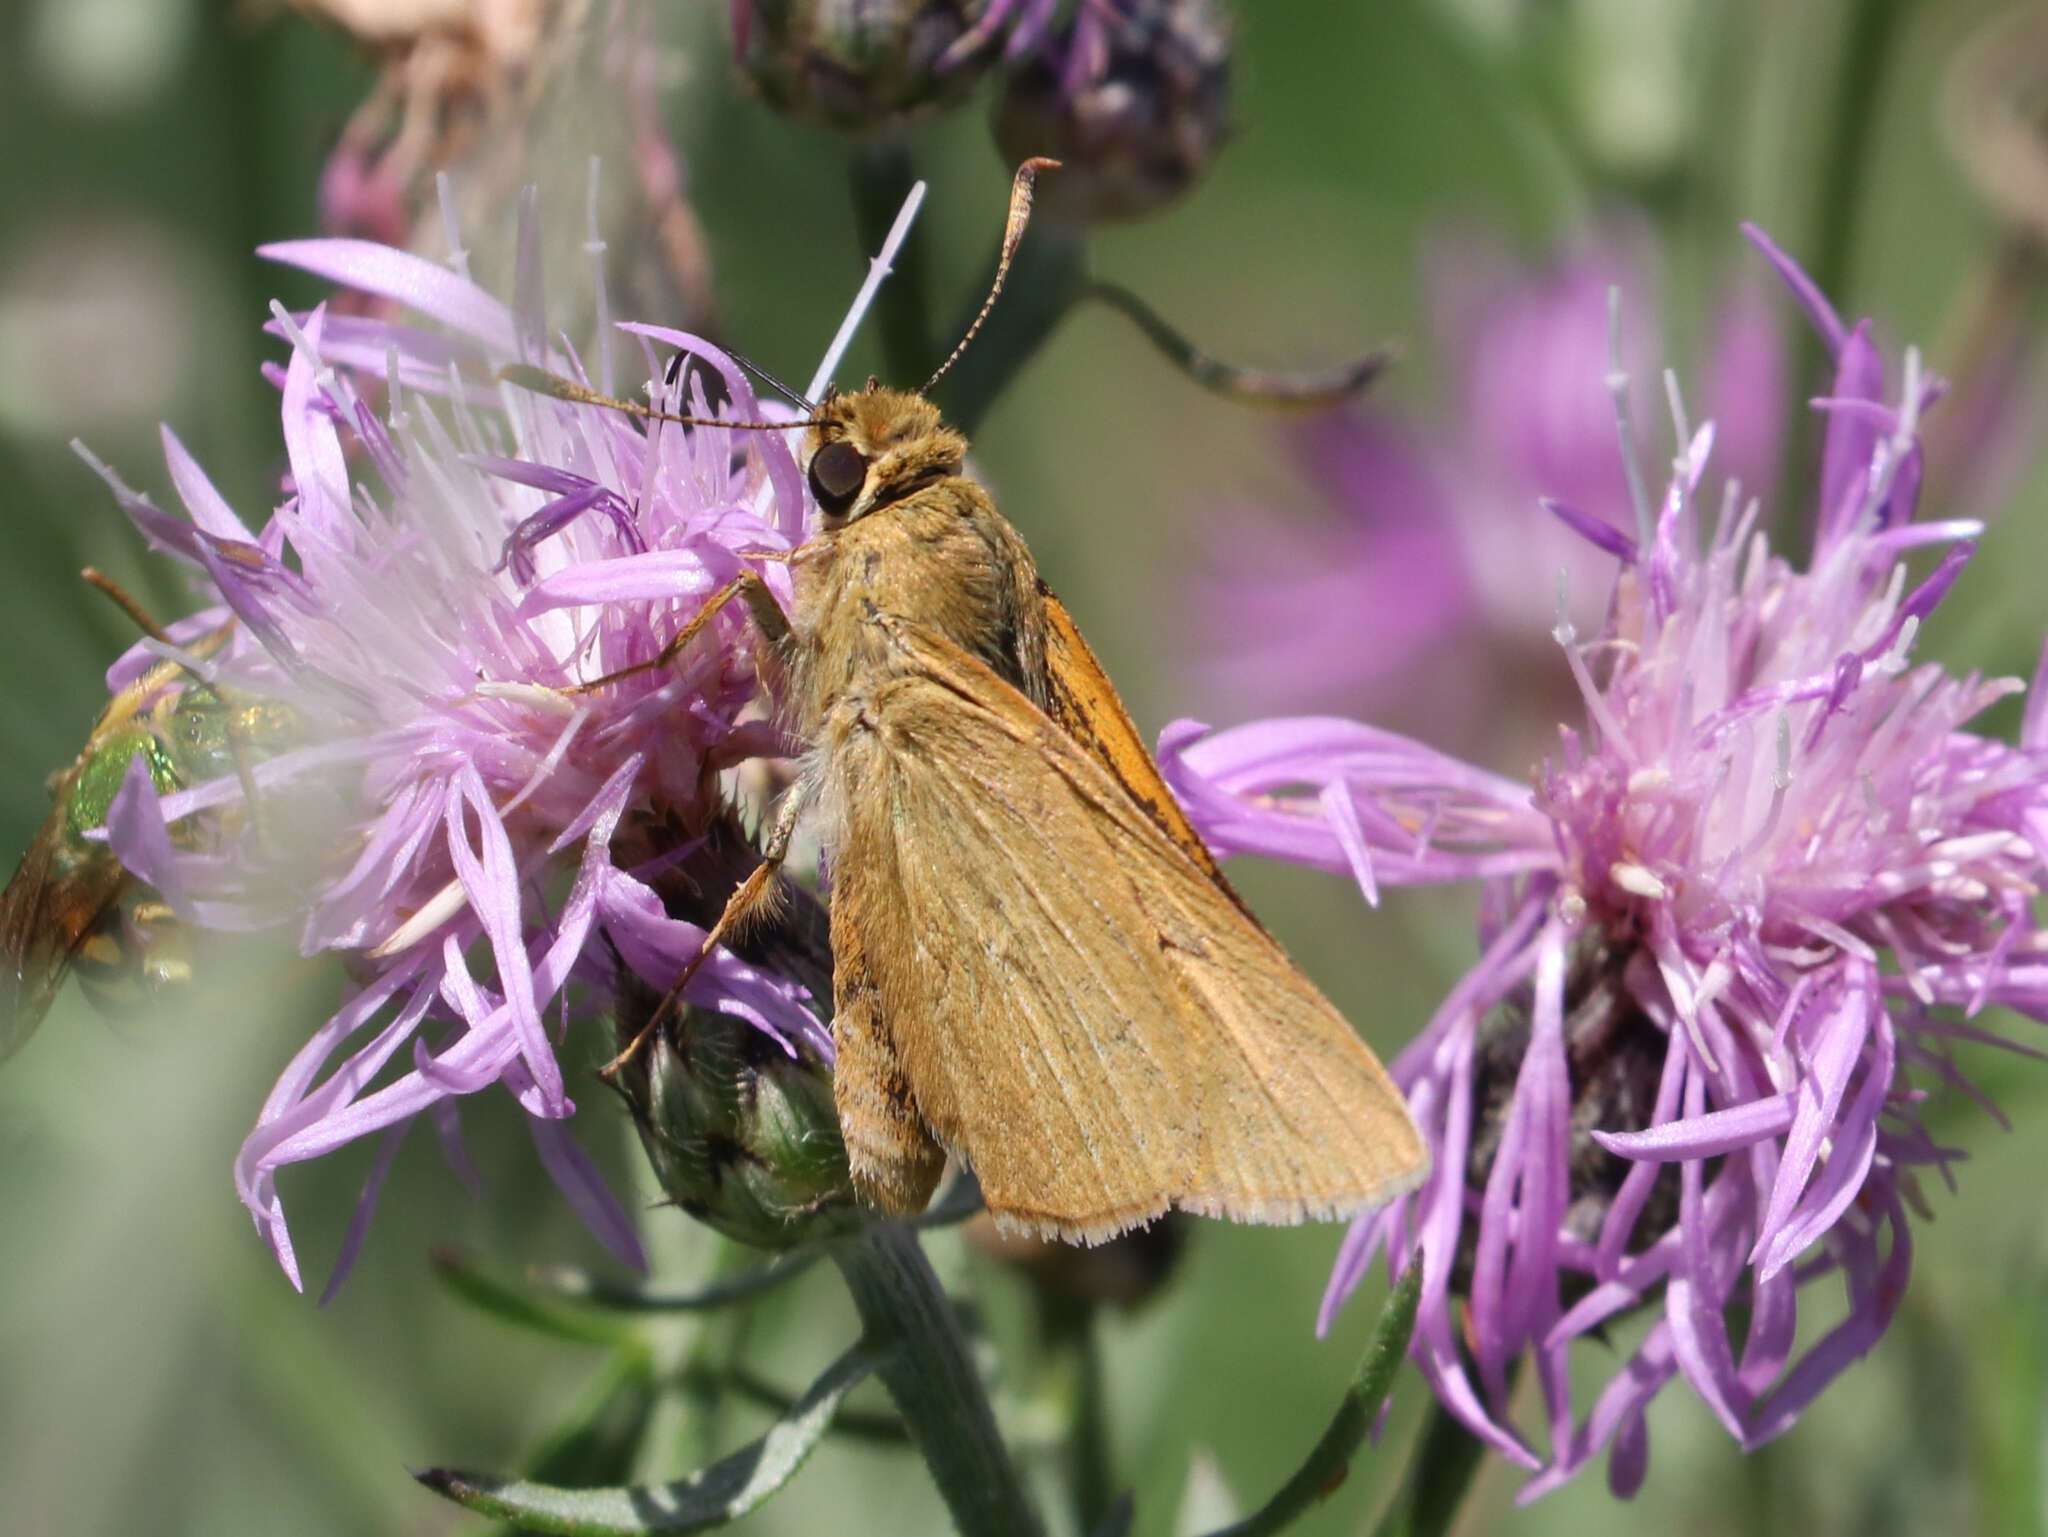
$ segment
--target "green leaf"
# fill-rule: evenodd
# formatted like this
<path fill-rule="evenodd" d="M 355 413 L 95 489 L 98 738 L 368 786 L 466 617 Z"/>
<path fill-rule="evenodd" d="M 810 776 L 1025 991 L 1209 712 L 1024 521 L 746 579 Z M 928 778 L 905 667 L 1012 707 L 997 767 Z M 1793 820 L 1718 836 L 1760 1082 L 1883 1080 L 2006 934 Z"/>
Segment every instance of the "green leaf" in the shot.
<path fill-rule="evenodd" d="M 684 1373 L 683 1382 L 708 1394 L 727 1391 L 778 1416 L 789 1413 L 797 1401 L 788 1392 L 741 1367 L 724 1370 L 709 1369 Z M 834 1417 L 829 1430 L 836 1437 L 904 1447 L 912 1444 L 908 1429 L 898 1415 L 844 1408 Z"/>
<path fill-rule="evenodd" d="M 1468 1492 L 1485 1458 L 1485 1445 L 1439 1402 L 1431 1400 L 1401 1485 L 1373 1531 L 1373 1537 L 1444 1537 L 1456 1527 Z M 1511 1397 L 1521 1368 L 1521 1360 L 1509 1362 L 1506 1387 Z"/>
<path fill-rule="evenodd" d="M 767 1265 L 685 1290 L 605 1277 L 574 1267 L 536 1267 L 528 1273 L 531 1285 L 547 1296 L 531 1297 L 480 1274 L 460 1259 L 449 1259 L 444 1276 L 463 1296 L 526 1326 L 577 1339 L 588 1339 L 589 1315 L 572 1307 L 558 1313 L 546 1311 L 549 1298 L 616 1312 L 708 1311 L 750 1299 L 771 1290 L 809 1269 L 824 1251 L 815 1247 L 794 1252 Z M 962 1174 L 949 1185 L 937 1203 L 908 1223 L 917 1230 L 930 1230 L 963 1222 L 983 1210 L 982 1194 L 971 1174 Z M 546 1314 L 543 1321 L 533 1317 L 537 1310 Z"/>
<path fill-rule="evenodd" d="M 715 1309 L 768 1292 L 809 1268 L 822 1252 L 814 1249 L 798 1252 L 777 1262 L 687 1290 L 609 1280 L 572 1267 L 538 1268 L 531 1272 L 532 1283 L 557 1297 L 590 1304 L 612 1311 L 635 1312 L 697 1311 Z"/>
<path fill-rule="evenodd" d="M 569 1306 L 488 1273 L 456 1250 L 440 1250 L 434 1257 L 435 1274 L 455 1296 L 513 1326 L 573 1343 L 627 1346 L 638 1339 L 633 1327 L 587 1308 Z"/>
<path fill-rule="evenodd" d="M 665 1485 L 581 1490 L 439 1468 L 415 1474 L 421 1483 L 479 1514 L 514 1521 L 524 1528 L 563 1537 L 636 1537 L 640 1534 L 697 1532 L 720 1526 L 757 1508 L 795 1473 L 822 1437 L 840 1403 L 854 1387 L 881 1364 L 882 1352 L 857 1344 L 820 1376 L 795 1407 L 756 1441 L 687 1478 Z"/>
<path fill-rule="evenodd" d="M 1214 1532 L 1210 1537 L 1267 1537 L 1282 1530 L 1336 1489 L 1347 1476 L 1350 1456 L 1364 1439 L 1388 1394 L 1412 1337 L 1421 1286 L 1421 1265 L 1411 1264 L 1390 1294 L 1350 1386 L 1326 1430 L 1301 1466 L 1263 1507 L 1246 1518 Z"/>

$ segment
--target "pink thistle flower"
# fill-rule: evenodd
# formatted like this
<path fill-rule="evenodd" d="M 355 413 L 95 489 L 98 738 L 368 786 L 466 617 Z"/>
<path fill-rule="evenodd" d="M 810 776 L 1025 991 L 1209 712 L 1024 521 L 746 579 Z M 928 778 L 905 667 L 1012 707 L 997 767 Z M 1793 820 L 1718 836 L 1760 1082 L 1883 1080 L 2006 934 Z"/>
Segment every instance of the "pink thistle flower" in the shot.
<path fill-rule="evenodd" d="M 516 305 L 507 307 L 454 268 L 354 239 L 286 242 L 262 253 L 413 313 L 408 321 L 277 310 L 272 329 L 292 346 L 278 382 L 290 480 L 267 524 L 253 533 L 167 428 L 162 438 L 181 519 L 94 462 L 151 544 L 190 565 L 211 606 L 172 632 L 181 645 L 233 618 L 228 646 L 192 667 L 227 693 L 286 701 L 303 724 L 303 743 L 226 777 L 158 798 L 147 774 L 131 775 L 108 818 L 112 847 L 189 920 L 228 929 L 294 924 L 303 953 L 342 955 L 351 981 L 346 1000 L 284 1068 L 235 1164 L 239 1193 L 295 1286 L 301 1278 L 276 1183 L 279 1170 L 375 1133 L 383 1139 L 334 1278 L 352 1262 L 384 1174 L 405 1131 L 424 1115 L 464 1170 L 456 1121 L 461 1097 L 500 1084 L 526 1109 L 542 1163 L 596 1233 L 626 1261 L 641 1262 L 633 1224 L 563 1128 L 575 1108 L 558 1054 L 570 1018 L 606 1006 L 622 967 L 664 990 L 701 947 L 702 929 L 669 916 L 661 896 L 726 813 L 719 772 L 780 744 L 764 714 L 743 616 L 725 612 L 679 662 L 581 693 L 578 687 L 654 657 L 702 599 L 748 564 L 786 598 L 786 569 L 773 559 L 805 536 L 805 484 L 783 434 L 649 423 L 500 383 L 499 369 L 516 362 L 582 378 L 578 357 L 545 338 L 537 220 L 529 197 L 520 216 Z M 718 951 L 694 977 L 690 1001 L 743 1017 L 788 1049 L 832 1050 L 802 988 Z M 664 384 L 653 347 L 675 347 L 715 374 L 737 420 L 769 413 L 725 354 L 682 332 L 629 324 L 644 345 L 657 404 L 711 415 L 704 371 Z M 204 839 L 171 830 L 223 807 L 240 813 Z M 145 644 L 109 675 L 116 687 L 158 658 Z M 595 384 L 610 389 L 610 336 L 600 337 Z"/>
<path fill-rule="evenodd" d="M 1920 416 L 1938 393 L 1909 351 L 1892 387 L 1866 324 L 1846 327 L 1787 258 L 1754 235 L 1828 341 L 1836 361 L 1810 556 L 1803 569 L 1769 550 L 1754 501 L 1702 494 L 1716 429 L 1678 421 L 1680 448 L 1663 500 L 1621 526 L 1563 504 L 1552 510 L 1620 567 L 1602 628 L 1582 640 L 1561 595 L 1555 635 L 1587 716 L 1534 775 L 1534 792 L 1392 733 L 1337 719 L 1271 720 L 1207 736 L 1184 722 L 1161 740 L 1162 765 L 1219 852 L 1257 851 L 1352 873 L 1371 899 L 1382 885 L 1481 881 L 1480 958 L 1393 1066 L 1437 1158 L 1424 1189 L 1352 1227 L 1333 1271 L 1319 1322 L 1324 1329 L 1380 1251 L 1392 1272 L 1420 1259 L 1425 1286 L 1413 1357 L 1445 1407 L 1486 1444 L 1532 1472 L 1525 1500 L 1554 1489 L 1605 1447 L 1615 1492 L 1633 1493 L 1648 1463 L 1647 1403 L 1682 1376 L 1745 1449 L 1777 1435 L 1889 1326 L 1908 1278 L 1918 1170 L 1952 1165 L 1918 1118 L 1926 1080 L 1971 1091 L 1949 1055 L 1954 1041 L 2012 1044 L 1978 1017 L 1993 1004 L 2048 1020 L 2048 942 L 2033 905 L 2048 876 L 2048 714 L 2041 679 L 2016 746 L 1965 729 L 2020 682 L 1955 674 L 1914 654 L 1920 623 L 1952 587 L 1982 530 L 1971 521 L 1917 522 Z M 1588 1407 L 1575 1403 L 1569 1370 L 1573 1343 L 1640 1309 L 1647 1329 Z M 1509 1416 L 1514 1367 L 1527 1359 L 1537 1376 L 1547 1445 Z M 1818 1335 L 1803 1314 L 1828 1276 L 1841 1288 L 1835 1321 Z M 1907 562 L 1941 551 L 1916 579 Z"/>

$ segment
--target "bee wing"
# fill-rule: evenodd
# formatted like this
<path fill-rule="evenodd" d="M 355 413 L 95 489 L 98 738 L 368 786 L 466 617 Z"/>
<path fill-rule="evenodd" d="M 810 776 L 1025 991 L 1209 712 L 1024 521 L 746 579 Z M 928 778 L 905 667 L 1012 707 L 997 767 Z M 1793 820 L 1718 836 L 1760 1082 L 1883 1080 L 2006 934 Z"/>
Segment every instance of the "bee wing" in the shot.
<path fill-rule="evenodd" d="M 101 992 L 94 1000 L 106 1007 L 116 988 L 131 989 L 142 979 L 137 958 L 109 936 L 116 907 L 137 887 L 109 846 L 81 841 L 69 826 L 82 782 L 93 764 L 122 771 L 156 727 L 138 731 L 154 701 L 163 700 L 168 686 L 189 674 L 184 662 L 166 659 L 112 697 L 103 710 L 76 762 L 57 779 L 53 810 L 0 897 L 0 1060 L 5 1060 L 32 1034 L 54 1001 L 75 961 L 85 958 Z M 201 658 L 217 652 L 232 636 L 232 619 L 192 641 L 189 649 Z M 221 711 L 227 739 L 236 730 Z"/>
<path fill-rule="evenodd" d="M 1280 1223 L 1344 1216 L 1380 1204 L 1420 1182 L 1428 1160 L 1398 1090 L 1340 1015 L 1230 896 L 1084 748 L 988 668 L 928 630 L 878 619 L 895 654 L 892 675 L 843 699 L 827 729 L 830 801 L 840 822 L 833 919 L 856 927 L 901 1069 L 936 1138 L 975 1167 L 991 1211 L 1005 1224 L 1075 1241 L 1098 1242 L 1174 1207 L 1237 1220 Z"/>
<path fill-rule="evenodd" d="M 57 857 L 65 835 L 66 803 L 62 796 L 0 897 L 0 1062 L 13 1054 L 35 1030 L 59 993 L 75 956 L 120 897 L 126 873 L 110 853 L 68 873 L 59 870 Z"/>

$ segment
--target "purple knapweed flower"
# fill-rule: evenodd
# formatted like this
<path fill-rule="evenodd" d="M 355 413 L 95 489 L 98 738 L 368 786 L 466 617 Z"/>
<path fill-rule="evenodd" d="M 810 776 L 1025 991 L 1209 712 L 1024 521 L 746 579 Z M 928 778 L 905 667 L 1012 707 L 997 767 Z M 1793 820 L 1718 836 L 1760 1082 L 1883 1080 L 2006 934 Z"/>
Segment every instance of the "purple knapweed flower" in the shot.
<path fill-rule="evenodd" d="M 405 320 L 275 310 L 291 359 L 277 371 L 289 475 L 284 497 L 259 532 L 243 523 L 168 429 L 162 435 L 172 483 L 189 517 L 174 516 L 99 467 L 149 543 L 190 565 L 211 606 L 171 632 L 182 646 L 232 620 L 226 648 L 187 664 L 224 693 L 285 701 L 302 727 L 301 745 L 160 799 L 145 772 L 130 776 L 108 819 L 112 847 L 189 920 L 216 927 L 296 926 L 301 951 L 345 959 L 348 997 L 283 1070 L 235 1164 L 240 1194 L 295 1285 L 300 1277 L 276 1184 L 279 1170 L 374 1133 L 383 1138 L 335 1275 L 347 1269 L 400 1138 L 425 1115 L 463 1171 L 455 1108 L 462 1097 L 498 1083 L 523 1106 L 547 1171 L 612 1250 L 638 1263 L 635 1228 L 563 1128 L 575 1106 L 557 1053 L 570 1017 L 603 1007 L 622 966 L 659 991 L 699 949 L 704 930 L 668 915 L 661 895 L 727 813 L 719 773 L 781 744 L 763 709 L 743 614 L 726 611 L 680 661 L 581 692 L 579 687 L 653 658 L 708 594 L 749 564 L 786 598 L 785 553 L 805 536 L 807 493 L 785 433 L 652 423 L 501 382 L 500 369 L 515 362 L 582 379 L 582 362 L 547 333 L 541 297 L 538 226 L 529 197 L 520 217 L 515 305 L 507 306 L 454 269 L 384 246 L 340 238 L 271 245 L 262 253 L 398 307 Z M 681 332 L 629 324 L 644 351 L 657 405 L 705 415 L 715 387 L 737 420 L 773 415 L 723 352 Z M 830 1058 L 830 1046 L 801 989 L 719 950 L 696 975 L 688 996 Z M 118 688 L 164 648 L 133 651 L 109 677 Z M 655 347 L 686 353 L 696 364 L 665 383 Z M 590 372 L 609 389 L 613 342 L 607 327 Z"/>
<path fill-rule="evenodd" d="M 1611 524 L 1630 522 L 1630 489 L 1615 451 L 1616 407 L 1610 388 L 1609 293 L 1629 295 L 1622 323 L 1633 420 L 1646 424 L 1658 397 L 1652 364 L 1659 354 L 1652 262 L 1640 232 L 1610 228 L 1542 269 L 1522 267 L 1486 238 L 1455 232 L 1431 241 L 1425 267 L 1446 390 L 1441 428 L 1423 431 L 1382 406 L 1325 414 L 1291 430 L 1295 453 L 1320 507 L 1276 534 L 1271 510 L 1244 509 L 1216 520 L 1187 603 L 1196 687 L 1222 709 L 1283 707 L 1390 709 L 1438 733 L 1484 736 L 1526 696 L 1528 638 L 1547 622 L 1548 586 L 1528 574 L 1566 569 L 1574 591 L 1596 591 L 1607 582 L 1604 553 L 1550 520 L 1529 518 L 1540 497 L 1553 497 Z M 1767 484 L 1775 462 L 1785 389 L 1771 316 L 1752 291 L 1731 289 L 1705 360 L 1705 405 L 1718 424 L 1721 468 L 1750 487 Z"/>
<path fill-rule="evenodd" d="M 1949 1054 L 1958 1040 L 2012 1044 L 1978 1018 L 1989 1005 L 2048 1020 L 2048 940 L 2033 906 L 2048 874 L 2048 704 L 2037 686 L 2016 746 L 1964 729 L 2019 681 L 1954 675 L 1914 654 L 1920 624 L 1956 582 L 1982 529 L 1969 521 L 1917 522 L 1920 413 L 1937 395 L 1910 351 L 1890 385 L 1866 323 L 1847 328 L 1788 260 L 1756 236 L 1825 337 L 1836 361 L 1810 553 L 1802 569 L 1769 549 L 1754 500 L 1702 492 L 1716 431 L 1678 421 L 1679 454 L 1664 498 L 1620 527 L 1579 507 L 1552 509 L 1619 569 L 1602 626 L 1585 640 L 1561 605 L 1554 634 L 1586 715 L 1534 774 L 1534 792 L 1391 732 L 1332 718 L 1273 720 L 1209 735 L 1184 723 L 1162 739 L 1161 763 L 1218 852 L 1256 851 L 1353 873 L 1362 886 L 1481 881 L 1480 958 L 1392 1068 L 1436 1154 L 1428 1185 L 1350 1230 L 1319 1319 L 1325 1329 L 1376 1254 L 1425 1268 L 1414 1358 L 1445 1407 L 1489 1446 L 1533 1472 L 1524 1499 L 1552 1490 L 1606 1447 L 1614 1490 L 1635 1491 L 1648 1462 L 1647 1402 L 1682 1375 L 1744 1448 L 1770 1440 L 1885 1332 L 1907 1283 L 1918 1170 L 1948 1175 L 1955 1157 L 1920 1122 L 1921 1080 L 1970 1091 Z M 1573 1400 L 1572 1344 L 1638 1313 L 1643 1330 L 1589 1406 Z M 1546 1439 L 1510 1419 L 1516 1372 L 1534 1368 Z M 1830 1275 L 1840 1298 L 1824 1331 L 1810 1315 Z"/>

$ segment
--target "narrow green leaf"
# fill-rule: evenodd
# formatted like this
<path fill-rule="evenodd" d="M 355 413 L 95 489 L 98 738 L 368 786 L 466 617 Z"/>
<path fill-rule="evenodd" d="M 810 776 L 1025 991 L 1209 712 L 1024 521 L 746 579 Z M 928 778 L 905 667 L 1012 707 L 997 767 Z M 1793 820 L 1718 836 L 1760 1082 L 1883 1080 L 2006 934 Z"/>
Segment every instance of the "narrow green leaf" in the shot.
<path fill-rule="evenodd" d="M 857 1344 L 822 1374 L 791 1411 L 756 1441 L 687 1478 L 666 1485 L 580 1490 L 440 1468 L 415 1474 L 421 1483 L 479 1514 L 514 1521 L 524 1528 L 563 1537 L 626 1537 L 697 1532 L 720 1526 L 753 1510 L 789 1480 L 819 1442 L 843 1398 L 881 1363 L 882 1352 Z"/>
<path fill-rule="evenodd" d="M 1385 370 L 1394 356 L 1384 348 L 1327 369 L 1302 372 L 1278 372 L 1225 364 L 1193 344 L 1136 293 L 1122 285 L 1104 281 L 1090 281 L 1083 294 L 1124 315 L 1180 371 L 1197 384 L 1228 399 L 1256 405 L 1317 408 L 1335 405 L 1359 393 Z"/>
<path fill-rule="evenodd" d="M 454 1295 L 502 1321 L 527 1330 L 574 1343 L 625 1346 L 638 1338 L 631 1326 L 587 1308 L 564 1305 L 555 1298 L 537 1295 L 525 1288 L 490 1274 L 456 1250 L 441 1250 L 433 1257 L 436 1275 Z"/>
<path fill-rule="evenodd" d="M 707 1393 L 728 1392 L 778 1416 L 788 1413 L 797 1402 L 792 1394 L 739 1366 L 723 1371 L 709 1368 L 684 1373 L 683 1384 Z M 832 1435 L 881 1444 L 908 1446 L 912 1444 L 907 1427 L 898 1415 L 843 1408 L 834 1418 L 829 1428 Z"/>
<path fill-rule="evenodd" d="M 1386 1398 L 1412 1337 L 1421 1286 L 1421 1265 L 1412 1263 L 1390 1294 L 1350 1386 L 1326 1430 L 1301 1466 L 1263 1507 L 1242 1520 L 1214 1532 L 1210 1537 L 1267 1537 L 1282 1530 L 1341 1485 L 1348 1472 L 1349 1459 L 1365 1437 Z"/>
<path fill-rule="evenodd" d="M 637 1312 L 698 1311 L 714 1309 L 757 1296 L 775 1288 L 811 1267 L 822 1251 L 813 1249 L 799 1252 L 768 1265 L 685 1290 L 609 1280 L 572 1267 L 535 1268 L 529 1275 L 535 1286 L 563 1299 L 587 1303 L 612 1311 Z"/>

